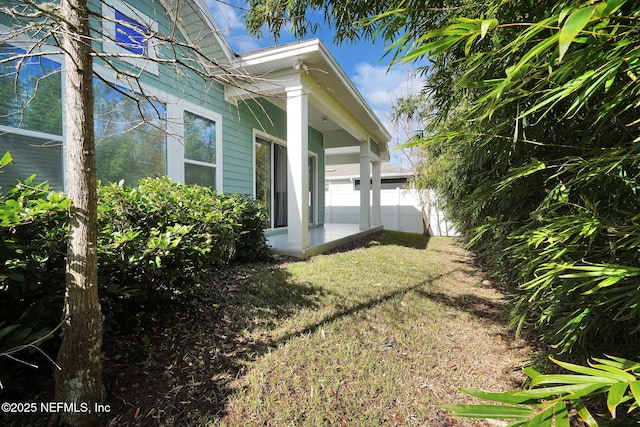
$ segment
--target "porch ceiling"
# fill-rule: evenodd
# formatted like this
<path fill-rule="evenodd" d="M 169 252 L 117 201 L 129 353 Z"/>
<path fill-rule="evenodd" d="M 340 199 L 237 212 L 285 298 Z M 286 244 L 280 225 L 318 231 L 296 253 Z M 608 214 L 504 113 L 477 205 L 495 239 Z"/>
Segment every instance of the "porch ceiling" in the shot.
<path fill-rule="evenodd" d="M 367 136 L 374 140 L 379 146 L 381 155 L 386 159 L 388 150 L 387 143 L 390 139 L 389 133 L 320 40 L 316 39 L 304 42 L 287 44 L 282 46 L 241 53 L 236 66 L 258 77 L 254 82 L 248 82 L 249 89 L 244 96 L 256 96 L 255 93 L 267 91 L 275 96 L 265 98 L 285 110 L 286 99 L 281 96 L 286 86 L 296 78 L 309 88 L 309 125 L 325 134 L 325 142 L 328 148 L 358 146 L 361 140 L 366 140 Z M 298 70 L 294 69 L 295 62 L 301 65 Z M 243 96 L 235 90 L 236 99 Z"/>

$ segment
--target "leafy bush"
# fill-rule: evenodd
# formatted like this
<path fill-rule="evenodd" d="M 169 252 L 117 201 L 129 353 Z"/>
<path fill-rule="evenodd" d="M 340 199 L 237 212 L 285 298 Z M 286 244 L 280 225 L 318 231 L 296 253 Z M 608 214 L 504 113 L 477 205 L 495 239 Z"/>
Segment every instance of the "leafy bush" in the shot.
<path fill-rule="evenodd" d="M 33 176 L 9 189 L 0 200 L 0 259 L 4 260 L 0 266 L 0 346 L 0 353 L 43 337 L 59 323 L 64 292 L 64 277 L 67 230 L 67 215 L 70 202 L 60 193 L 52 192 L 46 183 L 35 185 Z M 23 366 L 17 365 L 11 366 L 11 376 L 6 370 L 6 366 L 0 364 L 0 380 L 5 380 L 4 388 L 21 388 L 21 370 Z M 6 154 L 0 164 L 5 164 L 11 160 Z M 15 356 L 20 358 L 22 354 Z"/>
<path fill-rule="evenodd" d="M 166 178 L 148 178 L 140 181 L 137 187 L 128 187 L 116 183 L 99 188 L 99 277 L 103 310 L 108 323 L 113 326 L 123 312 L 130 311 L 142 314 L 145 306 L 156 304 L 177 294 L 187 293 L 196 285 L 217 269 L 234 260 L 251 261 L 269 254 L 264 233 L 267 224 L 265 210 L 248 196 L 220 194 L 206 187 L 178 184 Z"/>
<path fill-rule="evenodd" d="M 264 231 L 269 225 L 269 221 L 266 209 L 261 203 L 246 195 L 235 194 L 228 197 L 232 204 L 239 209 L 238 221 L 240 225 L 240 232 L 237 240 L 236 249 L 235 261 L 252 261 L 266 258 L 271 254 L 270 249 L 267 243 Z"/>
<path fill-rule="evenodd" d="M 265 257 L 269 253 L 264 233 L 266 214 L 261 205 L 246 196 L 219 194 L 205 187 L 177 184 L 165 178 L 141 180 L 136 188 L 113 184 L 99 188 L 98 273 L 102 310 L 110 327 L 143 317 L 149 306 L 179 294 L 186 293 L 201 281 L 234 259 L 247 261 Z M 47 184 L 33 185 L 34 176 L 0 196 L 0 258 L 5 261 L 0 267 L 0 351 L 30 342 L 52 330 L 59 322 L 64 295 L 66 244 L 69 201 L 62 194 L 51 192 Z M 0 368 L 0 381 L 10 377 Z"/>
<path fill-rule="evenodd" d="M 627 39 L 636 39 L 640 14 L 640 2 L 625 0 L 605 0 L 594 2 L 572 0 L 560 2 L 516 2 L 488 1 L 483 7 L 445 13 L 433 31 L 417 32 L 416 45 L 402 39 L 397 45 L 416 57 L 432 53 L 427 81 L 437 120 L 429 130 L 423 146 L 427 152 L 428 166 L 444 163 L 450 169 L 434 168 L 434 174 L 445 170 L 446 179 L 439 177 L 440 193 L 446 196 L 448 211 L 457 222 L 457 229 L 471 239 L 471 247 L 514 292 L 514 324 L 534 331 L 554 352 L 576 355 L 614 353 L 624 357 L 638 355 L 640 339 L 640 293 L 637 285 L 640 242 L 640 198 L 638 133 L 640 92 L 636 77 L 640 71 L 639 51 Z"/>
<path fill-rule="evenodd" d="M 520 288 L 520 299 L 513 313 L 521 324 L 529 324 L 540 330 L 543 339 L 553 344 L 561 352 L 582 349 L 590 352 L 615 350 L 618 355 L 630 356 L 637 354 L 640 331 L 637 320 L 640 313 L 640 295 L 637 284 L 640 235 L 637 221 L 640 205 L 637 195 L 640 190 L 640 184 L 635 177 L 640 161 L 637 154 L 626 148 L 606 151 L 587 160 L 580 158 L 566 158 L 553 177 L 547 180 L 554 185 L 538 209 L 531 213 L 531 223 L 514 234 L 515 243 L 509 251 L 523 260 L 521 264 L 529 269 L 526 282 Z"/>
<path fill-rule="evenodd" d="M 214 268 L 218 268 L 237 258 L 252 260 L 265 255 L 266 242 L 263 231 L 265 214 L 259 206 L 244 196 L 219 194 L 205 187 L 175 183 L 166 178 L 150 178 L 141 180 L 137 187 L 128 187 L 118 184 L 112 184 L 100 188 L 99 223 L 99 275 L 103 283 L 118 284 L 128 284 L 140 289 L 152 289 L 158 291 L 180 291 L 189 282 L 197 282 L 202 274 Z"/>
<path fill-rule="evenodd" d="M 594 363 L 589 367 L 552 360 L 561 367 L 576 374 L 561 374 L 543 375 L 530 368 L 524 370 L 531 379 L 531 388 L 527 390 L 518 390 L 501 393 L 494 393 L 471 389 L 460 389 L 469 395 L 494 402 L 510 404 L 510 406 L 486 404 L 474 405 L 444 405 L 444 408 L 451 410 L 454 416 L 472 418 L 517 419 L 507 427 L 522 427 L 545 426 L 570 427 L 570 409 L 574 410 L 577 415 L 587 426 L 597 427 L 599 423 L 583 401 L 596 396 L 606 395 L 606 406 L 612 419 L 620 420 L 621 425 L 631 425 L 633 416 L 637 416 L 640 403 L 640 363 L 616 357 L 608 357 L 608 359 L 594 359 Z"/>

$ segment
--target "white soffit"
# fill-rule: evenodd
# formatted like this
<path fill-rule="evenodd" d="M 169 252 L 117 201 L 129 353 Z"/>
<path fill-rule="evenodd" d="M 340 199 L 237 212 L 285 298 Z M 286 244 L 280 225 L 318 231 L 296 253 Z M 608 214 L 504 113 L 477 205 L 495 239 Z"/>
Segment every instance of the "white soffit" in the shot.
<path fill-rule="evenodd" d="M 307 67 L 298 71 L 308 74 L 322 89 L 351 115 L 371 136 L 379 144 L 381 152 L 387 152 L 387 143 L 390 139 L 390 134 L 324 45 L 318 38 L 306 41 L 293 43 L 280 46 L 239 53 L 236 67 L 245 69 L 253 75 L 268 79 L 269 75 L 284 71 L 293 71 L 293 62 L 300 61 Z"/>

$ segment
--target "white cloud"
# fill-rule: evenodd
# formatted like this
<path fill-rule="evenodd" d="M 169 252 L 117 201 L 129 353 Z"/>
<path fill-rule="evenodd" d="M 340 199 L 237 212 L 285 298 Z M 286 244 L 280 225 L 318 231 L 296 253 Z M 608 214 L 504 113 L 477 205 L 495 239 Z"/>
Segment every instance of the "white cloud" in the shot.
<path fill-rule="evenodd" d="M 387 66 L 379 65 L 374 65 L 367 63 L 361 63 L 356 66 L 356 74 L 351 77 L 353 82 L 366 100 L 375 110 L 383 112 L 388 112 L 390 108 L 398 98 L 417 93 L 422 88 L 422 82 L 420 78 L 415 76 L 409 68 L 394 67 L 389 71 Z"/>
<path fill-rule="evenodd" d="M 388 71 L 388 66 L 374 65 L 367 63 L 361 63 L 356 66 L 356 74 L 351 77 L 355 85 L 391 134 L 390 146 L 405 142 L 407 137 L 405 130 L 400 130 L 390 122 L 391 108 L 398 98 L 418 93 L 423 86 L 422 79 L 414 75 L 410 68 L 395 67 Z M 396 150 L 390 150 L 391 164 L 407 167 L 405 156 Z"/>
<path fill-rule="evenodd" d="M 242 18 L 243 10 L 235 6 L 230 3 L 217 1 L 218 0 L 205 0 L 205 3 L 219 27 L 223 32 L 227 32 L 231 30 L 244 29 L 244 24 Z"/>
<path fill-rule="evenodd" d="M 242 16 L 245 10 L 246 5 L 244 1 L 235 1 L 223 2 L 216 0 L 205 0 L 205 3 L 224 37 L 234 51 L 240 52 L 259 48 L 264 45 L 264 41 L 259 40 L 255 37 L 248 34 Z"/>

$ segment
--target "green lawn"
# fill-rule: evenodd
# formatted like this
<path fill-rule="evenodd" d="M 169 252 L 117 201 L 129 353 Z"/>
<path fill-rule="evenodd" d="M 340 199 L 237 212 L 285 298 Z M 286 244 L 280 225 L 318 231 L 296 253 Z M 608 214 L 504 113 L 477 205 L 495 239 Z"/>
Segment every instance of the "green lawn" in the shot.
<path fill-rule="evenodd" d="M 452 420 L 439 404 L 470 402 L 469 398 L 456 390 L 461 386 L 503 391 L 519 386 L 523 378 L 520 368 L 532 357 L 526 343 L 514 339 L 505 322 L 506 299 L 474 266 L 468 253 L 452 238 L 432 238 L 389 231 L 362 242 L 362 246 L 300 261 L 247 265 L 232 270 L 197 301 L 168 319 L 179 325 L 159 330 L 149 344 L 154 347 L 146 380 L 139 380 L 149 399 L 126 388 L 121 398 L 130 405 L 122 410 L 117 422 L 124 425 L 136 418 L 135 424 L 247 425 L 294 426 L 346 425 L 365 426 L 413 425 L 429 426 L 486 425 L 484 421 Z"/>
<path fill-rule="evenodd" d="M 318 257 L 306 262 L 294 262 L 283 265 L 290 286 L 296 289 L 290 302 L 301 307 L 292 315 L 261 325 L 259 321 L 246 334 L 253 340 L 268 339 L 273 346 L 272 350 L 247 364 L 246 374 L 229 400 L 228 414 L 221 422 L 227 425 L 445 425 L 446 414 L 435 405 L 464 399 L 455 389 L 459 386 L 476 386 L 504 391 L 520 379 L 518 368 L 528 356 L 521 343 L 513 343 L 504 325 L 502 314 L 505 304 L 500 295 L 483 281 L 482 275 L 471 265 L 468 255 L 450 238 L 427 238 L 417 235 L 388 232 L 358 249 Z M 259 286 L 269 287 L 274 277 L 267 275 L 255 278 L 249 286 L 260 295 Z M 272 298 L 268 290 L 264 298 Z M 470 425 L 469 419 L 460 425 Z"/>

